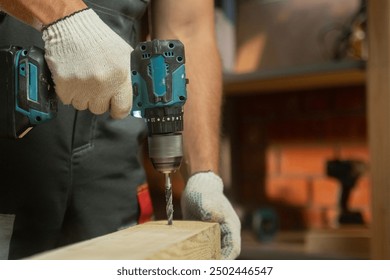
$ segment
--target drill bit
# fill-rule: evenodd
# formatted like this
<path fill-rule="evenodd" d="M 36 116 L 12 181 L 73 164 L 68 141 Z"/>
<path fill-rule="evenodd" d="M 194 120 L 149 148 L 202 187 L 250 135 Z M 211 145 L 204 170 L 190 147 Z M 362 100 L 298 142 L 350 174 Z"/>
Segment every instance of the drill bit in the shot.
<path fill-rule="evenodd" d="M 166 205 L 166 211 L 168 223 L 168 225 L 172 225 L 173 215 L 173 205 L 172 192 L 172 188 L 170 176 L 170 173 L 165 173 L 165 187 Z"/>

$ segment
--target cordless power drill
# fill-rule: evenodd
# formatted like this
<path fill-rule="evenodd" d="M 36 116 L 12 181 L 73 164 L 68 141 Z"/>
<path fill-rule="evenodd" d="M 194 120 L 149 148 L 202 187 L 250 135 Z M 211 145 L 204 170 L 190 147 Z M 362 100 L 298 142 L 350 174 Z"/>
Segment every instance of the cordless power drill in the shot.
<path fill-rule="evenodd" d="M 154 167 L 158 171 L 165 174 L 165 184 L 166 208 L 168 224 L 172 224 L 173 217 L 172 190 L 170 174 L 179 169 L 183 155 L 182 133 L 183 129 L 183 107 L 187 98 L 186 87 L 188 81 L 185 74 L 185 65 L 184 46 L 179 40 L 153 40 L 139 43 L 131 55 L 131 62 L 133 93 L 133 102 L 132 115 L 136 117 L 144 118 L 147 124 L 148 132 L 148 144 L 149 156 Z"/>
<path fill-rule="evenodd" d="M 8 46 L 4 47 L 0 47 L 0 138 L 21 138 L 25 135 L 35 126 L 55 118 L 57 111 L 57 99 L 54 90 L 52 78 L 44 57 L 44 51 L 36 47 L 23 48 L 15 46 Z"/>

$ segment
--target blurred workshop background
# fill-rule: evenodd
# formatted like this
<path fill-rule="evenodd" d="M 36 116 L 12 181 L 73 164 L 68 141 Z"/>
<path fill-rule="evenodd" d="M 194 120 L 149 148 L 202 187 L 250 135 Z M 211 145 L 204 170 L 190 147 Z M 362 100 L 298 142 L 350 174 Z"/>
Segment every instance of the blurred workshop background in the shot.
<path fill-rule="evenodd" d="M 372 244 L 373 203 L 372 164 L 369 141 L 368 82 L 367 72 L 368 56 L 368 2 L 360 0 L 220 0 L 216 2 L 216 24 L 218 40 L 224 69 L 224 98 L 221 152 L 221 173 L 226 186 L 226 193 L 234 204 L 242 221 L 243 241 L 241 259 L 356 259 L 389 258 L 389 252 L 378 253 L 379 242 L 383 242 L 387 236 Z M 389 12 L 389 1 L 382 1 L 383 11 L 377 2 L 371 8 L 377 21 L 386 22 Z M 176 177 L 176 198 L 180 197 L 181 187 L 181 178 Z"/>

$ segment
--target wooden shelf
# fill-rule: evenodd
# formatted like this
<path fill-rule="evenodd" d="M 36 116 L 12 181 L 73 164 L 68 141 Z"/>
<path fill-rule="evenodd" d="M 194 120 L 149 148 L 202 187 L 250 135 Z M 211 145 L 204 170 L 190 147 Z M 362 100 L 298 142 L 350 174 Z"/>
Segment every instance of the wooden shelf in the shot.
<path fill-rule="evenodd" d="M 325 88 L 351 86 L 365 85 L 366 81 L 366 61 L 345 61 L 341 62 L 332 62 L 315 65 L 310 65 L 280 70 L 275 70 L 261 71 L 242 74 L 236 74 L 224 73 L 224 92 L 226 95 L 247 94 L 257 94 L 277 92 L 282 92 L 298 90 L 306 90 L 320 88 Z"/>

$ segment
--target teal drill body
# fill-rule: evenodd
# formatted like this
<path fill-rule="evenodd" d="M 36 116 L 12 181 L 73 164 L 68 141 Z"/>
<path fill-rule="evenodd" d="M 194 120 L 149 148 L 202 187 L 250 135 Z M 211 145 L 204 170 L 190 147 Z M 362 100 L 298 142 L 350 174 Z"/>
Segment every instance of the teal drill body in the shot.
<path fill-rule="evenodd" d="M 0 47 L 0 95 L 1 100 L 0 104 L 1 108 L 0 121 L 2 125 L 0 127 L 0 137 L 13 138 L 21 138 L 33 127 L 39 124 L 44 123 L 56 117 L 57 111 L 57 99 L 54 90 L 54 86 L 49 69 L 44 58 L 44 51 L 36 47 L 23 48 L 15 46 Z"/>
<path fill-rule="evenodd" d="M 152 40 L 154 41 L 142 42 L 132 51 L 131 61 L 133 92 L 133 104 L 132 115 L 137 117 L 148 118 L 147 110 L 155 110 L 156 108 L 177 107 L 182 107 L 187 99 L 186 88 L 186 82 L 184 48 L 183 44 L 177 40 L 162 41 L 160 40 Z"/>
<path fill-rule="evenodd" d="M 185 63 L 184 46 L 179 40 L 153 40 L 138 44 L 131 55 L 131 62 L 133 93 L 133 104 L 132 115 L 136 117 L 145 118 L 148 129 L 148 138 L 149 156 L 155 169 L 165 174 L 166 194 L 168 224 L 172 224 L 173 207 L 172 202 L 172 194 L 170 178 L 170 174 L 179 169 L 183 155 L 182 133 L 183 129 L 183 107 L 187 99 L 186 86 L 188 82 L 185 71 Z"/>

